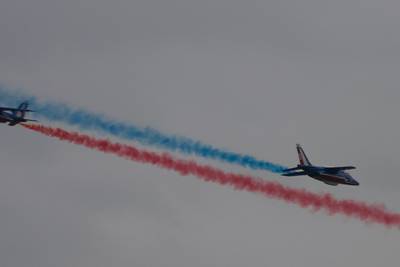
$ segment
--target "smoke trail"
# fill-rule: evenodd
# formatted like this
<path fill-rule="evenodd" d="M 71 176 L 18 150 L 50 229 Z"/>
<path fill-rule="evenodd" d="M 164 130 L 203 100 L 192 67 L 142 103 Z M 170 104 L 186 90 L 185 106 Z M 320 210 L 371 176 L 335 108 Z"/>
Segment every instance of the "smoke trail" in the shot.
<path fill-rule="evenodd" d="M 281 173 L 287 167 L 265 161 L 260 160 L 248 155 L 244 155 L 220 149 L 211 146 L 188 138 L 164 134 L 152 128 L 141 128 L 134 125 L 130 125 L 112 120 L 100 115 L 83 110 L 74 109 L 64 104 L 48 102 L 41 102 L 35 97 L 27 95 L 21 92 L 11 91 L 0 87 L 0 102 L 5 104 L 14 106 L 18 104 L 22 101 L 29 101 L 31 105 L 38 113 L 32 114 L 39 119 L 45 119 L 51 121 L 56 121 L 66 123 L 70 125 L 76 126 L 83 130 L 93 130 L 112 135 L 124 139 L 131 140 L 135 140 L 145 145 L 151 145 L 172 151 L 178 151 L 187 154 L 192 154 L 206 158 L 213 159 L 228 163 L 235 164 L 253 169 L 264 170 L 277 173 Z"/>
<path fill-rule="evenodd" d="M 326 211 L 330 214 L 341 214 L 346 216 L 355 218 L 368 223 L 370 222 L 382 224 L 389 227 L 400 227 L 400 214 L 388 211 L 381 205 L 373 205 L 358 201 L 350 200 L 341 200 L 335 199 L 331 194 L 317 194 L 303 190 L 290 188 L 276 182 L 271 182 L 248 176 L 224 172 L 218 169 L 205 165 L 200 165 L 193 161 L 180 160 L 173 157 L 166 153 L 160 154 L 144 150 L 140 150 L 134 147 L 117 143 L 113 143 L 105 139 L 97 139 L 86 135 L 73 132 L 69 132 L 59 128 L 54 128 L 37 125 L 22 125 L 27 128 L 45 135 L 104 152 L 116 155 L 133 161 L 156 165 L 163 168 L 176 171 L 182 175 L 193 175 L 203 180 L 230 186 L 236 189 L 262 194 L 267 197 L 278 199 L 295 204 L 301 207 L 316 210 L 322 209 Z"/>

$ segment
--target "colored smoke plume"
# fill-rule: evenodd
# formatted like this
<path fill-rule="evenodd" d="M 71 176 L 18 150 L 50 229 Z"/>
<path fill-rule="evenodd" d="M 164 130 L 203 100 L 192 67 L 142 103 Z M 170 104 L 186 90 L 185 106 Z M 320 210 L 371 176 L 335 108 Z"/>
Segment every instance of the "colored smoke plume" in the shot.
<path fill-rule="evenodd" d="M 372 205 L 364 202 L 351 200 L 340 200 L 336 199 L 330 194 L 319 194 L 300 189 L 294 189 L 283 185 L 277 182 L 271 182 L 249 176 L 224 172 L 224 171 L 205 165 L 200 165 L 193 161 L 179 160 L 166 153 L 160 154 L 144 150 L 140 150 L 134 147 L 118 143 L 113 143 L 106 139 L 97 139 L 84 134 L 73 132 L 69 132 L 59 128 L 54 128 L 37 125 L 23 125 L 24 127 L 48 136 L 53 137 L 92 149 L 107 153 L 113 154 L 133 161 L 156 165 L 156 166 L 175 171 L 182 175 L 193 175 L 205 181 L 217 183 L 223 185 L 227 185 L 239 190 L 243 190 L 264 195 L 269 198 L 279 199 L 289 203 L 295 204 L 303 208 L 308 208 L 312 210 L 324 210 L 331 214 L 341 214 L 349 217 L 356 218 L 367 223 L 378 223 L 390 227 L 400 227 L 400 214 L 387 211 L 383 205 Z"/>
<path fill-rule="evenodd" d="M 80 109 L 76 109 L 65 104 L 57 103 L 48 101 L 44 102 L 33 96 L 28 95 L 20 91 L 10 90 L 0 86 L 0 103 L 12 106 L 16 106 L 23 101 L 29 101 L 31 108 L 38 111 L 31 115 L 39 119 L 45 119 L 49 121 L 60 122 L 75 126 L 83 130 L 92 130 L 107 134 L 128 140 L 134 140 L 146 145 L 151 145 L 172 151 L 176 151 L 187 154 L 191 154 L 209 159 L 212 159 L 253 169 L 271 171 L 269 172 L 280 173 L 288 167 L 266 161 L 256 159 L 255 157 L 249 155 L 245 155 L 221 149 L 184 137 L 164 134 L 154 129 L 146 127 L 142 128 L 131 124 L 122 123 L 104 116 Z"/>

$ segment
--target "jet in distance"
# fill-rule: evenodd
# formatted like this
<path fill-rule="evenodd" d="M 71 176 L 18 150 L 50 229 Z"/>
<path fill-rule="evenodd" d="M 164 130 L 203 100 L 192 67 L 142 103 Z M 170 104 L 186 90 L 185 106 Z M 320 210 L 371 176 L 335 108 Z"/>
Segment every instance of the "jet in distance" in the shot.
<path fill-rule="evenodd" d="M 29 102 L 22 102 L 17 108 L 1 107 L 0 108 L 0 123 L 8 123 L 9 126 L 14 126 L 20 123 L 31 121 L 35 121 L 37 120 L 26 119 L 25 116 L 26 112 L 35 112 L 33 111 L 28 109 L 29 104 L 27 103 Z"/>

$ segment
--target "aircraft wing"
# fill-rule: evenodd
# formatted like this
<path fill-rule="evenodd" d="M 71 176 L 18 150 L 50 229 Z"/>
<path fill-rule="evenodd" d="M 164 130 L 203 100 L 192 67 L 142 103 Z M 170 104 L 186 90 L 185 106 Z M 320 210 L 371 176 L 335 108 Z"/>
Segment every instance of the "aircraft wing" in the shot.
<path fill-rule="evenodd" d="M 281 175 L 286 176 L 290 176 L 288 177 L 295 176 L 299 176 L 306 175 L 306 172 L 305 171 L 301 171 L 299 172 L 285 173 Z"/>
<path fill-rule="evenodd" d="M 356 167 L 352 166 L 340 166 L 338 167 L 325 167 L 324 169 L 327 171 L 332 172 L 336 172 L 342 170 L 347 170 L 356 169 Z"/>

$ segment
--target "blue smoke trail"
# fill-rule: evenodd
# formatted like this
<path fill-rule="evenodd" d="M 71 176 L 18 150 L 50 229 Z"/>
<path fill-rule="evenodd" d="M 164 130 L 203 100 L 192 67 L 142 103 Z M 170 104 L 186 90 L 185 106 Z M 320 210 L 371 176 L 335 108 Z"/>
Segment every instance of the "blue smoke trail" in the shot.
<path fill-rule="evenodd" d="M 66 123 L 77 127 L 83 130 L 93 130 L 108 134 L 124 139 L 131 140 L 135 140 L 145 145 L 151 145 L 172 151 L 178 151 L 187 154 L 192 154 L 209 159 L 214 159 L 233 164 L 235 164 L 257 170 L 265 170 L 276 173 L 282 173 L 286 167 L 266 161 L 258 160 L 253 157 L 219 149 L 188 138 L 163 134 L 156 130 L 148 127 L 142 128 L 115 121 L 104 116 L 95 114 L 85 110 L 72 108 L 65 104 L 50 102 L 43 102 L 39 100 L 34 96 L 30 96 L 20 91 L 10 90 L 0 87 L 0 102 L 13 108 L 23 101 L 29 101 L 30 105 L 32 109 L 38 111 L 33 115 L 35 118 Z"/>

